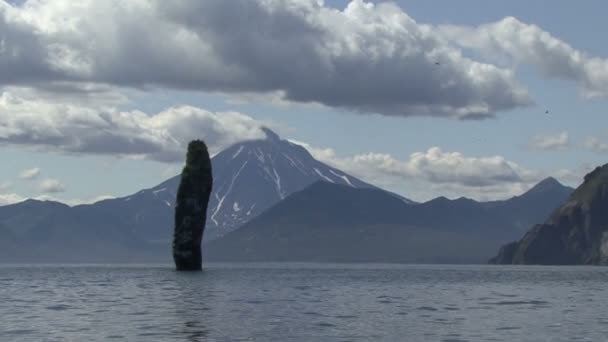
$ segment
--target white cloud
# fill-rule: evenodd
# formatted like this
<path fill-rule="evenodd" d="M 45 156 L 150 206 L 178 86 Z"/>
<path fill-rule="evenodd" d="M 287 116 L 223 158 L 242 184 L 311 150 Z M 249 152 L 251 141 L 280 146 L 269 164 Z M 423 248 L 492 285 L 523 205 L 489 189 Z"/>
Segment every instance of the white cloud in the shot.
<path fill-rule="evenodd" d="M 173 177 L 181 173 L 181 168 L 175 165 L 169 165 L 169 166 L 163 169 L 161 173 L 161 176 L 166 178 Z"/>
<path fill-rule="evenodd" d="M 567 43 L 558 39 L 538 26 L 524 23 L 513 17 L 508 17 L 495 23 L 485 24 L 475 28 L 458 26 L 443 26 L 440 30 L 445 38 L 464 47 L 480 51 L 491 59 L 500 60 L 508 59 L 517 64 L 529 64 L 535 66 L 546 77 L 551 78 L 571 80 L 577 83 L 586 97 L 608 97 L 608 59 L 589 56 L 585 53 L 574 48 Z"/>
<path fill-rule="evenodd" d="M 5 191 L 11 188 L 12 187 L 12 183 L 10 182 L 0 182 L 0 192 Z"/>
<path fill-rule="evenodd" d="M 32 168 L 24 170 L 19 174 L 19 178 L 25 180 L 31 180 L 35 179 L 40 175 L 41 171 L 41 169 L 36 167 L 34 168 Z"/>
<path fill-rule="evenodd" d="M 521 182 L 526 175 L 527 172 L 513 162 L 508 161 L 503 157 L 499 156 L 485 157 L 465 157 L 462 153 L 456 152 L 444 152 L 438 147 L 434 147 L 425 152 L 419 152 L 412 154 L 406 166 L 409 173 L 415 176 L 423 178 L 435 184 L 439 183 L 458 184 L 467 186 L 480 187 L 506 183 Z"/>
<path fill-rule="evenodd" d="M 6 194 L 0 193 L 0 206 L 8 205 L 17 203 L 21 202 L 25 200 L 25 198 L 13 193 Z"/>
<path fill-rule="evenodd" d="M 529 146 L 534 149 L 545 150 L 562 150 L 567 148 L 570 143 L 569 138 L 569 134 L 566 132 L 561 132 L 556 134 L 550 135 L 537 135 L 530 141 Z"/>
<path fill-rule="evenodd" d="M 584 176 L 594 170 L 597 166 L 590 163 L 584 163 L 578 167 L 571 169 L 560 169 L 554 172 L 554 176 L 562 182 L 568 185 L 576 188 L 583 182 Z"/>
<path fill-rule="evenodd" d="M 457 118 L 483 118 L 492 116 L 497 112 L 531 104 L 526 90 L 516 82 L 512 71 L 469 59 L 433 26 L 418 23 L 394 3 L 376 3 L 353 0 L 342 10 L 333 9 L 316 0 L 224 0 L 144 1 L 96 0 L 68 1 L 54 0 L 28 1 L 22 6 L 12 6 L 0 0 L 0 29 L 3 33 L 2 48 L 4 59 L 0 66 L 0 86 L 33 86 L 48 91 L 72 88 L 86 94 L 87 87 L 109 85 L 140 89 L 155 88 L 189 89 L 232 94 L 271 94 L 275 102 L 317 103 L 358 112 L 371 112 L 394 116 L 420 115 Z"/>
<path fill-rule="evenodd" d="M 199 108 L 188 106 L 172 107 L 153 115 L 138 111 L 123 112 L 110 108 L 96 108 L 67 104 L 60 104 L 36 100 L 22 99 L 4 91 L 0 97 L 0 144 L 18 145 L 38 149 L 80 154 L 103 154 L 142 158 L 166 162 L 182 161 L 187 143 L 194 139 L 204 139 L 213 153 L 239 141 L 264 137 L 261 123 L 244 114 L 233 112 L 210 112 Z"/>
<path fill-rule="evenodd" d="M 588 55 L 540 28 L 511 17 L 476 27 L 447 25 L 435 26 L 417 22 L 394 3 L 353 0 L 341 11 L 314 0 L 241 0 L 125 1 L 117 0 L 95 1 L 30 0 L 20 7 L 0 0 L 0 31 L 2 35 L 0 74 L 0 87 L 35 87 L 43 94 L 71 96 L 71 100 L 102 97 L 113 103 L 124 101 L 114 87 L 144 90 L 154 88 L 188 89 L 230 94 L 236 99 L 267 98 L 274 103 L 316 103 L 357 112 L 371 112 L 394 116 L 424 115 L 457 118 L 481 118 L 531 103 L 528 93 L 514 78 L 514 68 L 519 64 L 532 64 L 546 77 L 571 80 L 578 83 L 586 97 L 608 97 L 608 59 Z M 484 62 L 465 57 L 463 50 L 471 49 L 485 54 Z"/>
<path fill-rule="evenodd" d="M 90 204 L 96 203 L 100 201 L 117 198 L 116 196 L 110 195 L 103 195 L 95 196 L 88 198 L 72 198 L 66 199 L 60 198 L 50 194 L 54 192 L 49 190 L 49 193 L 30 198 L 34 200 L 41 201 L 50 201 L 57 202 L 65 204 L 69 206 L 74 206 Z M 10 205 L 22 202 L 26 200 L 30 199 L 14 193 L 0 193 L 0 206 Z"/>
<path fill-rule="evenodd" d="M 48 201 L 59 202 L 65 204 L 69 206 L 75 206 L 79 205 L 92 204 L 101 201 L 116 198 L 115 196 L 111 195 L 101 195 L 83 199 L 79 198 L 66 199 L 62 199 L 48 194 L 38 196 L 33 198 L 36 200 L 43 201 Z"/>
<path fill-rule="evenodd" d="M 48 178 L 43 180 L 38 184 L 38 188 L 40 192 L 45 193 L 56 193 L 65 192 L 65 187 L 59 180 L 53 179 Z"/>
<path fill-rule="evenodd" d="M 346 157 L 339 157 L 333 149 L 314 148 L 309 144 L 293 141 L 304 146 L 315 158 L 363 179 L 371 183 L 391 189 L 400 189 L 402 194 L 417 200 L 424 200 L 443 195 L 450 197 L 457 197 L 464 196 L 481 200 L 503 199 L 519 195 L 544 178 L 541 172 L 523 167 L 500 156 L 478 157 L 469 157 L 457 152 L 444 152 L 440 147 L 433 147 L 424 152 L 417 152 L 410 155 L 408 159 L 402 160 L 389 154 L 379 153 L 367 153 Z"/>
<path fill-rule="evenodd" d="M 19 202 L 20 202 L 25 199 L 14 193 L 7 193 L 8 190 L 12 188 L 12 183 L 10 182 L 0 182 L 0 206 L 12 204 Z"/>
<path fill-rule="evenodd" d="M 596 137 L 587 137 L 587 138 L 583 143 L 583 147 L 595 152 L 600 153 L 608 153 L 608 143 L 605 142 Z"/>

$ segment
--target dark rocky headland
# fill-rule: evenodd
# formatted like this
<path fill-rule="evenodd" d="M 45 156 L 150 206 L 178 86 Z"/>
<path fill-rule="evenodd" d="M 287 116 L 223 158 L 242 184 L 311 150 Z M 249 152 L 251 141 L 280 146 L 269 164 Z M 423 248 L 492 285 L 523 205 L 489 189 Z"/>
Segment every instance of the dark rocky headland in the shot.
<path fill-rule="evenodd" d="M 597 168 L 585 176 L 583 184 L 575 190 L 567 202 L 555 211 L 545 223 L 536 225 L 524 235 L 520 241 L 510 243 L 502 247 L 496 257 L 490 260 L 490 263 L 501 264 L 571 265 L 608 265 L 608 164 Z"/>

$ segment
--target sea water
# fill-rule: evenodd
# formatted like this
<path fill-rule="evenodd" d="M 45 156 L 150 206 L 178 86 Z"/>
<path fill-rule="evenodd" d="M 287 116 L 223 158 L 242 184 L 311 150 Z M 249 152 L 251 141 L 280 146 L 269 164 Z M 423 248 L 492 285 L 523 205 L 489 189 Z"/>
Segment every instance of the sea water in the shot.
<path fill-rule="evenodd" d="M 0 341 L 336 341 L 608 341 L 608 267 L 527 267 L 349 264 L 343 265 L 311 264 L 210 264 L 204 272 L 176 273 L 169 265 L 0 265 Z"/>

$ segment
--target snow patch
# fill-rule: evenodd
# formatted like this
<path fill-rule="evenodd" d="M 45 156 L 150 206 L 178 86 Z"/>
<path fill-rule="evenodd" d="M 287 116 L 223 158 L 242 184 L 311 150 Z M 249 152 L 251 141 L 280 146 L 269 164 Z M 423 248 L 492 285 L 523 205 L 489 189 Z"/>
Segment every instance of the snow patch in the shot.
<path fill-rule="evenodd" d="M 285 195 L 282 189 L 281 183 L 281 179 L 275 168 L 273 168 L 273 172 L 275 176 L 275 183 L 277 187 L 277 190 L 281 199 L 285 199 Z"/>
<path fill-rule="evenodd" d="M 255 155 L 260 162 L 263 163 L 265 162 L 265 156 L 263 152 L 260 148 L 256 148 L 256 150 L 254 152 Z"/>
<path fill-rule="evenodd" d="M 167 206 L 170 207 L 172 206 L 170 202 L 166 201 L 164 201 Z"/>
<path fill-rule="evenodd" d="M 325 175 L 320 171 L 318 170 L 320 169 L 314 168 L 314 171 L 321 177 L 327 181 L 331 183 L 335 183 L 335 181 Z"/>
<path fill-rule="evenodd" d="M 157 190 L 153 191 L 154 195 L 156 195 L 157 197 L 158 193 L 168 190 L 165 188 L 164 188 Z"/>
<path fill-rule="evenodd" d="M 216 199 L 218 199 L 218 203 L 212 215 L 211 216 L 211 220 L 217 225 L 219 224 L 215 218 L 216 214 L 217 215 L 221 208 L 226 197 L 231 191 L 233 187 L 236 180 L 249 161 L 247 160 L 241 167 L 236 174 L 233 175 L 231 182 L 225 194 L 220 198 L 219 195 L 219 191 L 215 195 Z"/>
<path fill-rule="evenodd" d="M 291 162 L 292 166 L 293 166 L 299 170 L 302 174 L 307 175 L 308 175 L 308 171 L 307 173 L 306 170 L 300 167 L 290 156 L 285 153 L 282 153 L 283 156 Z"/>
<path fill-rule="evenodd" d="M 331 173 L 336 176 L 342 179 L 350 186 L 354 188 L 356 187 L 354 186 L 346 175 L 341 175 L 337 173 L 330 169 L 330 173 Z"/>
<path fill-rule="evenodd" d="M 232 156 L 232 159 L 234 159 L 243 151 L 244 147 L 245 146 L 240 146 L 236 153 Z"/>
<path fill-rule="evenodd" d="M 275 168 L 272 169 L 273 172 L 271 173 L 268 167 L 264 166 L 263 168 L 265 172 L 271 180 L 275 183 L 275 187 L 280 198 L 284 200 L 285 196 L 283 192 L 281 183 L 281 179 Z"/>

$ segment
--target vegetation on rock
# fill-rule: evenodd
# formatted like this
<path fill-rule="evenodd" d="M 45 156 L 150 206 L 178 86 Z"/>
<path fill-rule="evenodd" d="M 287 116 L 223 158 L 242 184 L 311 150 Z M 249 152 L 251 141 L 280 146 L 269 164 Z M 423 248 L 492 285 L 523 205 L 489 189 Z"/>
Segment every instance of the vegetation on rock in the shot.
<path fill-rule="evenodd" d="M 175 227 L 173 241 L 173 257 L 177 270 L 191 271 L 202 270 L 201 242 L 205 226 L 208 203 L 212 189 L 212 173 L 211 162 L 207 147 L 203 141 L 196 140 L 189 143 L 186 164 L 182 172 L 181 179 L 177 194 L 175 213 Z"/>

